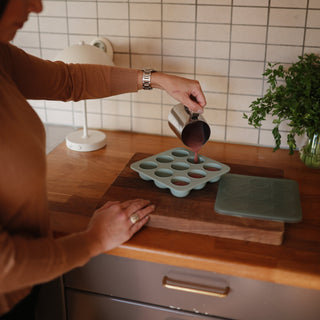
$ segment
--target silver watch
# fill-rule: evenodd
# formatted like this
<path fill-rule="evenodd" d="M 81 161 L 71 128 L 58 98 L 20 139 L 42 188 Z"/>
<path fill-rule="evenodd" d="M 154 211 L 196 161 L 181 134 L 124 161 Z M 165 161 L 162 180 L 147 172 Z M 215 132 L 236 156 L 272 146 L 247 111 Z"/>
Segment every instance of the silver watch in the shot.
<path fill-rule="evenodd" d="M 143 69 L 142 87 L 145 90 L 150 90 L 152 89 L 151 84 L 151 74 L 157 71 L 155 71 L 151 69 Z"/>

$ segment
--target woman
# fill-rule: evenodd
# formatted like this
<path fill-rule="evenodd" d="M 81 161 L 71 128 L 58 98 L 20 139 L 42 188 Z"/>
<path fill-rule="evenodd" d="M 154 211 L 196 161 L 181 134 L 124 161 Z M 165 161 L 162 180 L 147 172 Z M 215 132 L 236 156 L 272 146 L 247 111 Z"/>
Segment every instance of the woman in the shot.
<path fill-rule="evenodd" d="M 0 0 L 0 169 L 0 313 L 1 319 L 20 319 L 21 313 L 23 319 L 29 319 L 27 313 L 32 314 L 32 299 L 31 288 L 38 284 L 49 281 L 74 268 L 85 264 L 90 258 L 116 247 L 129 239 L 148 221 L 149 215 L 155 208 L 148 200 L 136 199 L 123 202 L 108 202 L 94 213 L 86 230 L 57 239 L 53 238 L 50 230 L 47 204 L 46 179 L 45 131 L 42 123 L 26 99 L 78 100 L 105 97 L 128 92 L 135 92 L 142 89 L 143 72 L 139 70 L 93 65 L 65 64 L 61 62 L 45 61 L 27 54 L 9 43 L 28 18 L 30 12 L 40 13 L 42 9 L 41 0 Z M 194 112 L 201 113 L 206 101 L 198 82 L 157 72 L 151 75 L 151 87 L 166 90 L 170 95 L 190 108 Z M 195 96 L 195 102 L 189 97 Z"/>

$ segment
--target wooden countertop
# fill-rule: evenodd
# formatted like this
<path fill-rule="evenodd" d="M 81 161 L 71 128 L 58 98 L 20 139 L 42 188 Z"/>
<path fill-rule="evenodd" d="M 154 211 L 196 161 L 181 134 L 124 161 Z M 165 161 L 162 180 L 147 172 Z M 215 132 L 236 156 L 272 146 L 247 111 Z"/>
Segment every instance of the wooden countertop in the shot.
<path fill-rule="evenodd" d="M 300 224 L 285 224 L 285 238 L 282 246 L 267 245 L 244 241 L 145 227 L 128 242 L 113 250 L 109 254 L 147 261 L 208 271 L 312 289 L 320 290 L 320 170 L 310 169 L 304 166 L 297 153 L 290 157 L 287 150 L 279 150 L 275 153 L 269 148 L 212 142 L 208 142 L 201 150 L 201 154 L 221 162 L 279 169 L 283 170 L 284 178 L 292 179 L 298 182 L 299 186 L 303 220 Z M 58 235 L 83 230 L 101 198 L 132 156 L 137 152 L 156 154 L 177 147 L 184 147 L 177 138 L 124 132 L 106 131 L 107 139 L 107 147 L 97 151 L 86 153 L 77 152 L 67 149 L 63 142 L 48 155 L 48 185 L 49 203 L 53 230 Z"/>

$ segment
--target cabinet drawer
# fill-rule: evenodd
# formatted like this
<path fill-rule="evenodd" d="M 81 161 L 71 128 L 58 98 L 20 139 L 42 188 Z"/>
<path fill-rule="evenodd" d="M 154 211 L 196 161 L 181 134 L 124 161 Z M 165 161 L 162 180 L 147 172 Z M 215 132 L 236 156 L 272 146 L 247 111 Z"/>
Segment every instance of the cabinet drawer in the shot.
<path fill-rule="evenodd" d="M 161 320 L 211 320 L 218 319 L 214 317 L 209 317 L 170 309 L 157 306 L 144 304 L 133 301 L 128 301 L 112 297 L 95 294 L 80 292 L 70 289 L 66 292 L 68 320 L 104 320 L 108 319 L 125 320 L 140 320 L 144 319 Z"/>
<path fill-rule="evenodd" d="M 73 288 L 136 301 L 198 313 L 241 320 L 275 320 L 279 319 L 302 320 L 300 319 L 316 320 L 320 319 L 320 291 L 281 285 L 272 283 L 213 273 L 136 260 L 102 254 L 92 260 L 82 268 L 78 268 L 65 275 L 64 279 L 66 287 Z M 215 291 L 221 295 L 214 296 Z M 163 286 L 165 281 L 168 287 Z"/>

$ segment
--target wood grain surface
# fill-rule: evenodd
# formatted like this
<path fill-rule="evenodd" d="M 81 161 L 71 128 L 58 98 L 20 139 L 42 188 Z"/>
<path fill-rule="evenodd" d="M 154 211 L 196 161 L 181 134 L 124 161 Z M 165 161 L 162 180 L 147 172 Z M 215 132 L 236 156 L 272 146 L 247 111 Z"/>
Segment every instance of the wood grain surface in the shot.
<path fill-rule="evenodd" d="M 274 176 L 298 181 L 303 218 L 301 223 L 285 224 L 284 241 L 278 246 L 193 233 L 150 227 L 146 227 L 127 242 L 107 254 L 115 255 L 147 261 L 202 270 L 301 287 L 320 290 L 320 170 L 309 169 L 300 161 L 298 151 L 292 156 L 288 156 L 288 150 L 280 150 L 273 152 L 271 148 L 243 145 L 220 143 L 210 141 L 200 150 L 200 154 L 231 166 L 234 173 L 241 169 L 243 174 L 260 175 L 273 172 Z M 48 196 L 52 228 L 56 235 L 66 234 L 83 230 L 101 199 L 135 153 L 143 153 L 156 154 L 177 147 L 184 147 L 177 138 L 126 132 L 105 131 L 107 138 L 107 147 L 97 151 L 84 153 L 68 150 L 63 142 L 48 155 Z"/>
<path fill-rule="evenodd" d="M 219 214 L 214 211 L 215 198 L 216 198 L 219 182 L 213 183 L 207 183 L 203 189 L 199 190 L 192 190 L 187 197 L 180 198 L 174 197 L 168 189 L 161 189 L 155 186 L 153 181 L 146 181 L 141 179 L 138 174 L 130 168 L 131 163 L 148 157 L 151 154 L 136 153 L 130 160 L 100 201 L 99 206 L 108 201 L 113 201 L 117 200 L 124 201 L 128 199 L 143 198 L 149 198 L 156 206 L 156 210 L 151 216 L 148 226 L 170 230 L 188 232 L 234 239 L 277 245 L 282 243 L 284 231 L 284 223 L 280 222 L 267 221 L 228 216 Z M 280 170 L 269 168 L 266 169 L 241 165 L 234 166 L 230 163 L 231 172 L 236 172 L 240 174 L 245 172 L 251 175 L 277 176 L 281 177 L 283 175 Z"/>

